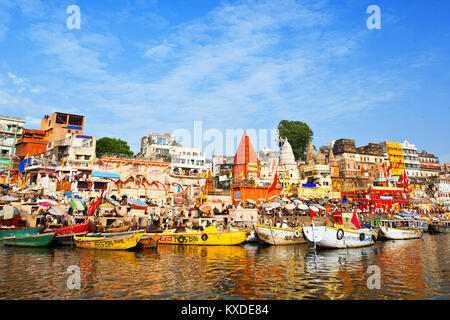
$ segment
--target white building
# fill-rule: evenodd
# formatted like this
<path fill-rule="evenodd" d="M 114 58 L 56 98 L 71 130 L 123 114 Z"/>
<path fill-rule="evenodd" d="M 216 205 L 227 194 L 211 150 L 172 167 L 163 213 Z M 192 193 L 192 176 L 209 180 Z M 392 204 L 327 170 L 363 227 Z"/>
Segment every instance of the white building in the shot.
<path fill-rule="evenodd" d="M 419 177 L 420 175 L 420 163 L 418 154 L 417 149 L 415 145 L 410 143 L 406 140 L 400 145 L 402 146 L 406 173 L 408 177 Z"/>

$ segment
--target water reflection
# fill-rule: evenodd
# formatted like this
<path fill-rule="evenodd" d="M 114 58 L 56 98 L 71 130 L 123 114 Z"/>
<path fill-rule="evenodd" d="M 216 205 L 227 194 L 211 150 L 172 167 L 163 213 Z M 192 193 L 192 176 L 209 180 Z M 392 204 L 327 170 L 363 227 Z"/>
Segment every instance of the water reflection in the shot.
<path fill-rule="evenodd" d="M 112 251 L 90 250 L 66 247 L 52 248 L 0 248 L 0 298 L 7 299 L 233 299 L 237 298 L 248 299 L 423 299 L 448 297 L 449 293 L 449 234 L 422 237 L 415 240 L 377 242 L 373 247 L 333 250 L 312 250 L 306 245 L 260 247 L 252 244 L 240 246 L 160 246 L 158 250 L 126 251 Z M 67 268 L 71 265 L 79 265 L 81 273 L 81 290 L 67 289 Z M 367 286 L 367 269 L 372 264 L 381 268 L 381 289 L 369 290 Z"/>

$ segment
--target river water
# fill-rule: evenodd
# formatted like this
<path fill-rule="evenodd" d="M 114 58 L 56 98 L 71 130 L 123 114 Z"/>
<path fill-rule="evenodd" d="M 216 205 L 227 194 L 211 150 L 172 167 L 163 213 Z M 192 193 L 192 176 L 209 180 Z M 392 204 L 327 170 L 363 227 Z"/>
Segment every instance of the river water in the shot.
<path fill-rule="evenodd" d="M 429 235 L 425 234 L 422 239 L 389 241 L 379 241 L 373 246 L 363 248 L 313 251 L 307 244 L 291 246 L 273 246 L 263 247 L 251 244 L 214 247 L 160 245 L 157 250 L 127 251 L 105 251 L 66 247 L 44 248 L 26 248 L 0 247 L 0 299 L 448 299 L 450 295 L 450 271 L 449 254 L 450 234 Z M 74 276 L 67 272 L 71 265 L 80 271 L 80 289 L 73 288 L 70 281 Z M 376 273 L 367 273 L 369 266 L 380 271 L 379 290 L 372 280 Z M 369 289 L 368 280 L 376 286 Z"/>

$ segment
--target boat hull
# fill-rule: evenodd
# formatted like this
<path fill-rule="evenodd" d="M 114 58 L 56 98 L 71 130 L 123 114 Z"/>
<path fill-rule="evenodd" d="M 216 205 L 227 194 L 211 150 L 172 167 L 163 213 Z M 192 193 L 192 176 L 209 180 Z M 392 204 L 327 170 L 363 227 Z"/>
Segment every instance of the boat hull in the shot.
<path fill-rule="evenodd" d="M 387 227 L 383 226 L 379 226 L 379 230 L 382 235 L 387 239 L 394 240 L 399 240 L 414 239 L 421 238 L 423 233 L 419 230 L 415 229 L 403 229 Z"/>
<path fill-rule="evenodd" d="M 177 245 L 208 245 L 212 246 L 229 245 L 238 245 L 246 241 L 248 233 L 247 231 L 227 231 L 225 232 L 217 232 L 211 233 L 209 232 L 205 233 L 197 232 L 193 233 L 189 232 L 173 233 L 164 233 L 150 234 L 161 236 L 158 244 Z"/>
<path fill-rule="evenodd" d="M 157 235 L 144 234 L 141 239 L 138 245 L 140 247 L 144 249 L 155 248 L 157 248 L 161 236 Z"/>
<path fill-rule="evenodd" d="M 139 242 L 143 235 L 143 233 L 134 233 L 132 234 L 125 235 L 114 237 L 85 237 L 87 236 L 80 237 L 74 236 L 75 245 L 78 247 L 90 249 L 113 250 L 125 250 L 133 248 L 137 246 Z"/>
<path fill-rule="evenodd" d="M 247 237 L 246 242 L 259 242 L 259 239 L 255 231 L 255 230 L 247 228 L 234 227 L 230 227 L 230 230 L 233 231 L 244 231 L 248 232 L 248 233 Z"/>
<path fill-rule="evenodd" d="M 48 231 L 56 233 L 58 235 L 71 234 L 84 232 L 88 230 L 89 226 L 89 222 L 85 222 L 87 223 L 78 224 L 66 227 L 54 229 L 50 229 L 46 230 L 46 232 Z"/>
<path fill-rule="evenodd" d="M 442 225 L 436 224 L 430 224 L 429 227 L 433 233 L 449 233 L 450 231 L 450 227 Z"/>
<path fill-rule="evenodd" d="M 21 237 L 17 237 L 5 238 L 1 239 L 1 241 L 4 245 L 9 246 L 32 247 L 44 247 L 49 246 L 51 245 L 55 235 L 55 233 L 48 233 L 46 234 L 42 234 L 32 235 Z"/>
<path fill-rule="evenodd" d="M 0 231 L 0 239 L 8 237 L 21 237 L 35 235 L 40 233 L 43 229 L 43 227 L 38 227 L 34 228 L 25 228 L 10 230 L 4 231 Z"/>
<path fill-rule="evenodd" d="M 371 231 L 367 229 L 352 230 L 352 229 L 324 226 L 309 226 L 307 227 L 303 227 L 303 233 L 305 238 L 310 244 L 314 244 L 318 247 L 327 248 L 347 248 L 362 247 L 372 245 L 376 242 L 377 236 L 376 232 Z"/>
<path fill-rule="evenodd" d="M 266 243 L 273 245 L 289 245 L 307 243 L 302 233 L 302 228 L 295 229 L 291 228 L 281 228 L 270 226 L 255 224 L 255 230 L 258 237 L 260 239 Z"/>

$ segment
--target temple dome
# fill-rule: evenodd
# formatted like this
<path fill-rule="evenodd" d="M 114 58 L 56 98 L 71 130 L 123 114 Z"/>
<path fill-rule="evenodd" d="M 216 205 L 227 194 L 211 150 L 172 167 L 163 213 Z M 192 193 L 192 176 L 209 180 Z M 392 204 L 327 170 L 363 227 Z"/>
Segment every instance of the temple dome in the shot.
<path fill-rule="evenodd" d="M 280 165 L 292 166 L 296 166 L 297 165 L 294 154 L 292 148 L 290 144 L 287 139 L 282 140 L 283 144 L 281 150 L 280 161 Z"/>

